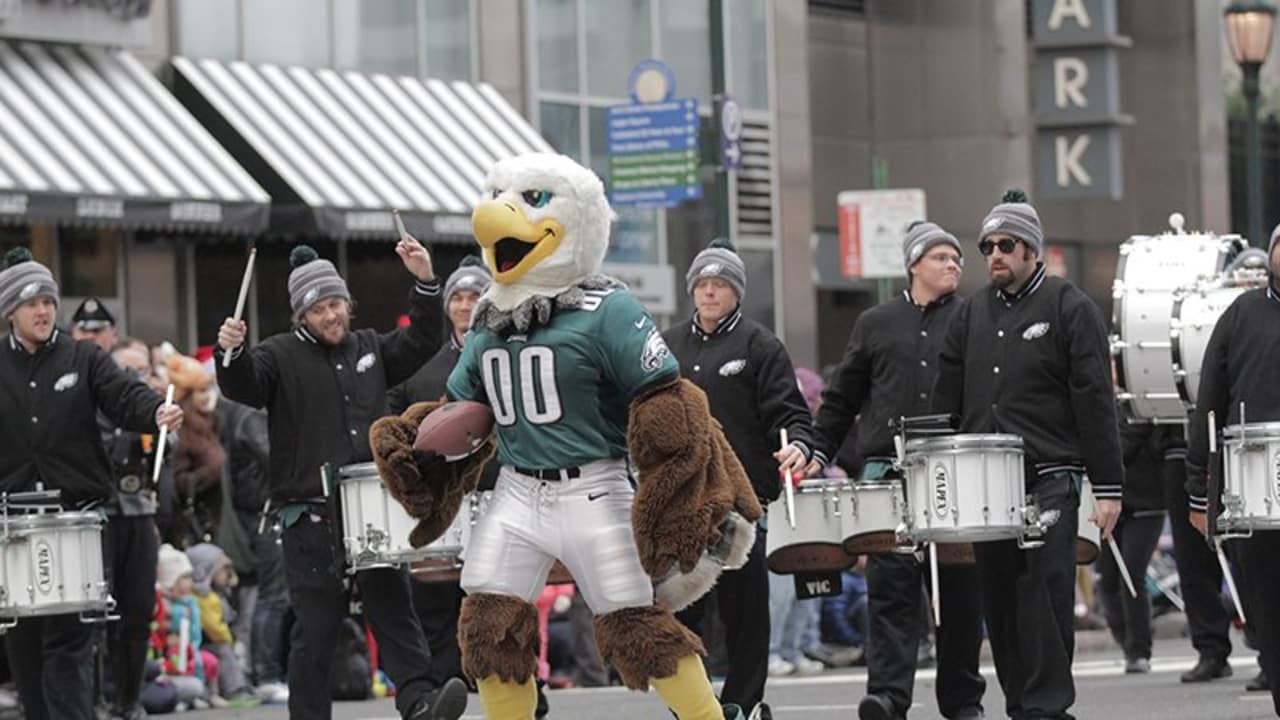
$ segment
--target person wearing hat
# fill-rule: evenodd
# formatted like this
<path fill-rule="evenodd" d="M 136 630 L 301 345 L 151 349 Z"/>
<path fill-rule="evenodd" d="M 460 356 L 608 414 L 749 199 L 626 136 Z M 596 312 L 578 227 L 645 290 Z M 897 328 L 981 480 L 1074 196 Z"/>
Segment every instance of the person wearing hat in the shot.
<path fill-rule="evenodd" d="M 287 669 L 289 714 L 294 717 L 323 720 L 332 716 L 328 680 L 333 659 L 332 644 L 348 607 L 342 559 L 327 508 L 326 491 L 321 482 L 323 468 L 330 468 L 334 477 L 341 466 L 372 461 L 368 431 L 374 421 L 388 413 L 387 390 L 411 377 L 439 348 L 443 339 L 439 285 L 426 249 L 410 238 L 397 243 L 396 252 L 415 281 L 410 292 L 410 326 L 387 333 L 350 329 L 352 300 L 346 283 L 329 260 L 320 259 L 310 246 L 297 246 L 292 252 L 288 288 L 295 329 L 271 337 L 252 348 L 245 348 L 246 323 L 228 317 L 218 333 L 217 381 L 226 398 L 268 411 L 270 504 L 281 525 L 285 576 L 295 617 Z M 455 678 L 438 686 L 429 678 L 430 657 L 420 624 L 412 609 L 408 573 L 403 568 L 362 570 L 354 576 L 378 645 L 382 665 L 397 688 L 396 705 L 403 718 L 417 720 L 457 719 L 466 707 L 466 685 Z M 223 356 L 229 353 L 232 361 L 224 368 Z"/>
<path fill-rule="evenodd" d="M 1238 296 L 1220 316 L 1206 345 L 1196 405 L 1191 417 L 1187 458 L 1190 523 L 1204 535 L 1208 531 L 1209 413 L 1215 413 L 1217 430 L 1241 423 L 1272 423 L 1280 421 L 1280 368 L 1275 359 L 1280 350 L 1280 225 L 1272 231 L 1268 247 L 1268 287 L 1247 291 Z M 1263 676 L 1271 681 L 1268 686 L 1276 713 L 1280 715 L 1280 666 L 1280 574 L 1275 573 L 1275 559 L 1280 553 L 1280 531 L 1258 531 L 1238 541 L 1236 557 L 1249 625 L 1253 625 Z M 1213 498 L 1215 509 L 1222 507 L 1221 497 Z"/>
<path fill-rule="evenodd" d="M 183 420 L 180 408 L 163 404 L 163 399 L 137 377 L 120 369 L 108 354 L 92 343 L 76 342 L 55 327 L 60 290 L 48 269 L 33 259 L 29 251 L 21 248 L 7 252 L 0 276 L 0 315 L 10 328 L 0 341 L 0 393 L 5 411 L 0 416 L 0 492 L 12 493 L 39 489 L 60 490 L 62 507 L 72 511 L 107 505 L 113 497 L 113 473 L 95 418 L 100 410 L 122 429 L 155 433 L 161 425 L 177 430 Z M 6 647 L 26 716 L 31 719 L 86 720 L 94 719 L 92 630 L 75 613 L 26 618 L 4 636 Z M 105 563 L 110 566 L 119 543 L 115 535 L 121 527 L 109 522 L 104 531 Z"/>
<path fill-rule="evenodd" d="M 780 496 L 780 468 L 790 473 L 802 471 L 811 458 L 811 416 L 796 381 L 794 369 L 784 346 L 767 328 L 742 314 L 741 305 L 747 282 L 745 265 L 730 242 L 717 238 L 695 257 L 686 274 L 686 289 L 694 300 L 695 312 L 690 324 L 679 324 L 667 330 L 662 337 L 680 365 L 680 374 L 706 391 L 712 416 L 722 424 L 724 433 L 741 462 L 763 506 Z M 699 631 L 708 601 L 714 596 L 726 627 L 729 667 L 720 702 L 737 704 L 748 714 L 759 704 L 759 717 L 771 716 L 763 700 L 769 655 L 769 597 L 763 526 L 758 526 L 756 542 L 744 567 L 724 572 L 713 592 L 677 615 L 688 628 Z M 781 430 L 788 430 L 792 452 L 781 468 L 775 452 Z"/>
<path fill-rule="evenodd" d="M 1023 550 L 1015 540 L 973 543 L 988 634 L 1009 716 L 1021 718 L 1067 718 L 1076 695 L 1071 668 L 1074 651 L 1075 550 L 1081 486 L 1086 474 L 1098 503 L 1093 520 L 1107 539 L 1120 513 L 1123 471 L 1111 377 L 1106 324 L 1099 309 L 1088 296 L 1065 279 L 1047 276 L 1042 261 L 1044 238 L 1038 214 L 1021 191 L 1009 191 L 982 222 L 978 247 L 985 260 L 990 282 L 958 309 L 943 343 L 932 405 L 935 412 L 960 415 L 960 433 L 1004 433 L 1021 436 L 1024 447 L 1026 493 L 1036 501 L 1044 529 L 1041 547 Z"/>
<path fill-rule="evenodd" d="M 816 475 L 836 454 L 856 424 L 855 454 L 863 460 L 859 482 L 902 477 L 894 465 L 894 418 L 927 415 L 938 370 L 938 354 L 949 325 L 965 301 L 956 296 L 963 268 L 963 251 L 957 238 L 936 224 L 917 220 L 907 228 L 903 242 L 903 259 L 909 285 L 901 294 L 861 314 L 854 323 L 844 356 L 824 393 L 815 422 L 813 459 L 807 474 Z M 918 647 L 927 630 L 921 588 L 930 576 L 928 565 L 910 554 L 868 554 L 866 575 L 868 590 L 867 694 L 859 704 L 859 720 L 888 720 L 905 718 L 912 702 Z M 939 710 L 945 718 L 980 718 L 986 684 L 978 669 L 982 637 L 977 573 L 970 565 L 944 565 L 939 568 L 942 622 L 938 629 L 938 673 L 936 691 Z"/>
<path fill-rule="evenodd" d="M 106 352 L 111 352 L 118 341 L 118 333 L 114 317 L 102 302 L 93 296 L 82 301 L 72 316 L 72 338 L 76 340 L 88 340 L 93 342 Z"/>

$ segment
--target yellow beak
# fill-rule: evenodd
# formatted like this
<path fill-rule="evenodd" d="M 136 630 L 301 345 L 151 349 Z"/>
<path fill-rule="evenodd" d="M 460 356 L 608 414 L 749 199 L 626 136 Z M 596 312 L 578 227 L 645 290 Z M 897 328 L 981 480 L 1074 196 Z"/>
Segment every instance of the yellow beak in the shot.
<path fill-rule="evenodd" d="M 480 203 L 473 212 L 472 224 L 475 237 L 483 252 L 485 260 L 494 274 L 494 281 L 505 284 L 515 283 L 530 270 L 557 249 L 564 235 L 563 226 L 553 218 L 544 218 L 536 223 L 530 222 L 516 204 L 501 200 L 490 200 Z"/>

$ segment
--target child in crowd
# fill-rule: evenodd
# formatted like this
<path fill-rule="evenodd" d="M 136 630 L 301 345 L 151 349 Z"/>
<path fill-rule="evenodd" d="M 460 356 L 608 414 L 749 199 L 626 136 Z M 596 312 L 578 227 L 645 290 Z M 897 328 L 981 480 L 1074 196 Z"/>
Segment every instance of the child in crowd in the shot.
<path fill-rule="evenodd" d="M 249 686 L 234 650 L 234 639 L 229 625 L 235 621 L 236 611 L 226 597 L 237 581 L 229 556 L 217 546 L 209 543 L 200 543 L 188 549 L 187 554 L 192 567 L 193 594 L 199 607 L 203 642 L 202 649 L 217 658 L 219 669 L 216 686 L 209 685 L 209 700 L 216 707 L 230 706 L 250 707 L 259 703 Z"/>
<path fill-rule="evenodd" d="M 218 662 L 216 656 L 201 650 L 202 634 L 199 604 L 193 594 L 192 565 L 186 554 L 166 543 L 158 552 L 156 612 L 151 639 L 151 657 L 157 662 L 160 673 L 151 683 L 172 686 L 177 692 L 176 710 L 209 708 L 206 687 L 212 687 L 218 676 Z M 144 692 L 144 708 L 149 712 L 165 712 L 163 708 L 146 707 L 146 692 Z"/>

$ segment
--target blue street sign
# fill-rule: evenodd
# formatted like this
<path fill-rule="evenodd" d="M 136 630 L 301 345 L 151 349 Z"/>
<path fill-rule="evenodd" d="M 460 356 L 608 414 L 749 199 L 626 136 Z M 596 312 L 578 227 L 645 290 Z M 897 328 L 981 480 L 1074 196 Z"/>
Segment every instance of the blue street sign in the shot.
<path fill-rule="evenodd" d="M 609 157 L 609 185 L 613 204 L 652 207 L 675 205 L 685 200 L 701 197 L 698 143 L 699 126 L 698 103 L 695 98 L 658 102 L 629 104 L 610 107 L 607 112 L 606 140 Z"/>
<path fill-rule="evenodd" d="M 720 135 L 721 165 L 724 170 L 736 170 L 741 168 L 742 154 L 741 140 L 743 129 L 743 120 L 741 108 L 736 101 L 727 95 L 721 100 L 720 115 L 721 131 Z"/>

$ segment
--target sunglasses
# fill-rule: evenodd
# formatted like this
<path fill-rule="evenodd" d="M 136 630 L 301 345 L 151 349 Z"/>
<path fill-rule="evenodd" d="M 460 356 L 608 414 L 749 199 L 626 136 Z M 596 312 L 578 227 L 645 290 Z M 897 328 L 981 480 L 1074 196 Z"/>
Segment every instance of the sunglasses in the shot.
<path fill-rule="evenodd" d="M 983 256 L 990 256 L 997 247 L 1004 254 L 1011 254 L 1017 246 L 1018 240 L 1010 238 L 1002 238 L 998 242 L 987 239 L 981 241 L 978 245 L 978 249 Z"/>

